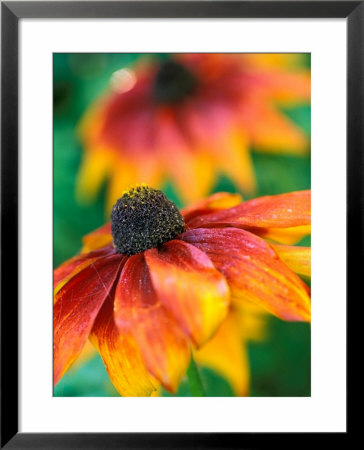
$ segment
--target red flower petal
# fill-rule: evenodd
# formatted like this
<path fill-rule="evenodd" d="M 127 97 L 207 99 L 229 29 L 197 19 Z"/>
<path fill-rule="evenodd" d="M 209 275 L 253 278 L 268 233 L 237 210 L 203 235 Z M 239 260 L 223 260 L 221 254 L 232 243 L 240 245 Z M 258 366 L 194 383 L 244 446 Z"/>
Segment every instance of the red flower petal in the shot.
<path fill-rule="evenodd" d="M 114 322 L 114 317 L 113 310 L 115 287 L 112 292 L 105 301 L 93 325 L 90 337 L 91 341 L 95 346 L 102 357 L 108 373 L 113 384 L 119 393 L 123 396 L 149 396 L 155 389 L 142 359 L 140 351 L 134 338 L 128 333 L 124 333 L 120 332 Z"/>
<path fill-rule="evenodd" d="M 101 257 L 115 252 L 112 246 L 108 246 L 100 250 L 83 254 L 78 255 L 70 259 L 54 270 L 53 279 L 53 284 L 56 291 L 54 294 L 71 278 L 86 267 Z"/>
<path fill-rule="evenodd" d="M 148 369 L 166 388 L 174 392 L 186 370 L 190 359 L 190 352 L 188 342 L 175 320 L 166 309 L 157 297 L 150 278 L 149 270 L 144 259 L 143 253 L 129 257 L 123 269 L 116 289 L 115 300 L 115 320 L 121 332 L 131 332 L 137 341 Z"/>
<path fill-rule="evenodd" d="M 174 240 L 164 244 L 159 248 L 150 249 L 145 252 L 145 258 L 150 270 L 152 282 L 158 296 L 169 311 L 173 314 L 185 331 L 192 339 L 196 345 L 200 346 L 211 337 L 227 314 L 230 296 L 229 289 L 224 276 L 216 270 L 208 256 L 190 244 L 178 240 Z"/>
<path fill-rule="evenodd" d="M 96 316 L 114 283 L 123 258 L 119 255 L 114 255 L 108 257 L 102 258 L 92 263 L 82 271 L 78 273 L 57 292 L 53 313 L 54 317 L 54 382 L 57 383 L 62 376 L 79 354 L 86 341 Z"/>
<path fill-rule="evenodd" d="M 274 314 L 286 320 L 310 321 L 310 304 L 309 289 L 279 258 L 272 248 L 262 239 L 244 230 L 229 228 L 227 229 L 197 229 L 188 231 L 182 235 L 183 239 L 205 252 L 212 260 L 216 268 L 225 275 L 232 290 L 232 295 L 235 300 L 243 299 L 252 301 L 265 308 Z"/>
<path fill-rule="evenodd" d="M 305 225 L 309 225 L 311 221 L 311 207 L 310 203 L 311 196 L 310 191 L 300 191 L 273 196 L 266 196 L 251 200 L 229 209 L 215 212 L 210 214 L 197 217 L 189 223 L 189 228 L 228 226 L 250 228 L 290 228 Z"/>

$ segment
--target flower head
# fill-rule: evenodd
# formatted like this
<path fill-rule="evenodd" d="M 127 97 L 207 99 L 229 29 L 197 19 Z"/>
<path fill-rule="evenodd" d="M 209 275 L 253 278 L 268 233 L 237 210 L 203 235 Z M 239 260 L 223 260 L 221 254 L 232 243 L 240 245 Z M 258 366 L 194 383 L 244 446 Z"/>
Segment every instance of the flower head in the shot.
<path fill-rule="evenodd" d="M 310 321 L 310 290 L 293 271 L 306 274 L 310 256 L 309 250 L 289 245 L 309 232 L 310 222 L 310 191 L 305 191 L 260 198 L 242 203 L 237 195 L 219 193 L 181 212 L 159 191 L 143 186 L 128 191 L 116 202 L 111 215 L 111 222 L 85 237 L 83 252 L 60 266 L 54 273 L 54 381 L 58 381 L 80 353 L 88 337 L 101 355 L 113 384 L 122 395 L 150 395 L 159 383 L 171 391 L 175 391 L 189 363 L 191 347 L 196 349 L 196 355 L 213 367 L 221 368 L 221 355 L 237 352 L 237 344 L 243 335 L 238 312 L 243 308 L 262 308 L 285 320 Z M 242 391 L 238 370 L 231 372 L 232 383 Z M 270 244 L 262 238 L 267 237 L 287 244 Z M 211 346 L 213 354 L 205 351 Z"/>
<path fill-rule="evenodd" d="M 250 154 L 250 146 L 264 151 L 302 153 L 308 149 L 309 143 L 306 135 L 276 108 L 277 104 L 308 102 L 310 98 L 310 76 L 302 69 L 292 68 L 292 62 L 298 55 L 280 55 L 218 54 L 178 54 L 164 61 L 150 60 L 141 61 L 133 70 L 123 69 L 113 76 L 109 91 L 91 107 L 82 120 L 80 131 L 85 152 L 78 178 L 78 193 L 81 199 L 91 198 L 96 194 L 105 178 L 109 178 L 108 203 L 110 209 L 122 191 L 129 185 L 144 182 L 153 187 L 160 187 L 166 178 L 172 179 L 182 200 L 189 202 L 204 198 L 211 189 L 215 179 L 214 173 L 220 171 L 228 175 L 242 191 L 253 192 L 255 181 Z"/>
<path fill-rule="evenodd" d="M 114 205 L 111 215 L 112 233 L 114 245 L 117 251 L 129 255 L 133 255 L 162 244 L 175 238 L 185 230 L 185 225 L 183 217 L 174 203 L 168 199 L 161 191 L 143 186 L 138 186 L 137 188 L 133 188 L 124 194 Z"/>

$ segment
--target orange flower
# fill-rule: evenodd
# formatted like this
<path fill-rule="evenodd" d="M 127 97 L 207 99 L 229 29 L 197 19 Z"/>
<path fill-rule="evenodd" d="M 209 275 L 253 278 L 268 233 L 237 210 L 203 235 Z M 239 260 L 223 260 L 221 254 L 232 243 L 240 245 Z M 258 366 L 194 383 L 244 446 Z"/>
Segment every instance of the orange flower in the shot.
<path fill-rule="evenodd" d="M 133 70 L 123 69 L 113 75 L 109 91 L 90 108 L 81 122 L 80 133 L 85 151 L 78 178 L 77 190 L 80 199 L 93 199 L 106 177 L 110 179 L 108 190 L 108 204 L 109 210 L 120 193 L 129 186 L 138 183 L 144 183 L 158 188 L 169 177 L 175 185 L 182 200 L 188 202 L 200 200 L 210 192 L 218 171 L 225 173 L 245 192 L 254 192 L 255 180 L 250 153 L 251 145 L 262 151 L 302 154 L 309 149 L 309 141 L 303 131 L 295 125 L 276 108 L 278 104 L 310 102 L 310 76 L 308 71 L 294 67 L 300 55 L 208 54 L 178 54 L 163 62 L 151 59 L 140 62 Z"/>
<path fill-rule="evenodd" d="M 267 243 L 262 237 L 275 235 L 281 241 L 297 239 L 310 232 L 310 191 L 305 191 L 260 198 L 242 203 L 237 195 L 219 193 L 180 213 L 176 207 L 161 191 L 140 186 L 125 193 L 112 208 L 111 223 L 84 237 L 84 252 L 68 261 L 54 271 L 54 378 L 55 384 L 77 358 L 89 337 L 103 359 L 111 380 L 121 395 L 150 395 L 160 383 L 172 393 L 176 390 L 189 362 L 191 346 L 196 349 L 197 360 L 204 362 L 227 376 L 237 392 L 243 395 L 246 384 L 241 378 L 244 374 L 244 355 L 239 356 L 239 346 L 249 324 L 241 324 L 242 311 L 262 308 L 285 320 L 310 321 L 310 293 L 308 288 L 291 269 L 290 264 L 299 273 L 309 265 L 309 251 L 292 246 Z"/>

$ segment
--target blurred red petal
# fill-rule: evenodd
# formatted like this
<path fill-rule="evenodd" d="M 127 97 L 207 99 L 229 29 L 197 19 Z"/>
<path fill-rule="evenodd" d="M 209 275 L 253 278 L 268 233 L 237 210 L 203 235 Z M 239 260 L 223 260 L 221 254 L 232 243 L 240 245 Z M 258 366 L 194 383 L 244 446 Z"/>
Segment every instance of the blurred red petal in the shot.
<path fill-rule="evenodd" d="M 305 154 L 309 151 L 309 139 L 303 130 L 279 111 L 265 101 L 256 97 L 251 99 L 246 103 L 242 103 L 241 116 L 248 134 L 253 144 L 257 149 L 272 153 Z"/>
<path fill-rule="evenodd" d="M 271 69 L 270 71 L 264 70 L 256 70 L 250 74 L 251 80 L 260 92 L 258 93 L 283 104 L 292 104 L 296 105 L 304 103 L 309 104 L 311 95 L 311 79 L 309 71 L 306 72 L 302 71 L 289 72 L 281 69 Z"/>

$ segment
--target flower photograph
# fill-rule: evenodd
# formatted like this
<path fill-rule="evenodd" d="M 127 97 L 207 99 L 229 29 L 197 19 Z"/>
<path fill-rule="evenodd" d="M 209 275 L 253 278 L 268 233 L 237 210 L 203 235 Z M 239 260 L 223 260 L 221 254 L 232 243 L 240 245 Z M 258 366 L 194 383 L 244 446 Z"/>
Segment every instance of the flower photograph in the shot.
<path fill-rule="evenodd" d="M 310 53 L 175 53 L 53 53 L 53 61 L 53 369 L 54 397 L 232 397 L 307 397 L 311 395 L 311 242 L 311 88 Z"/>

